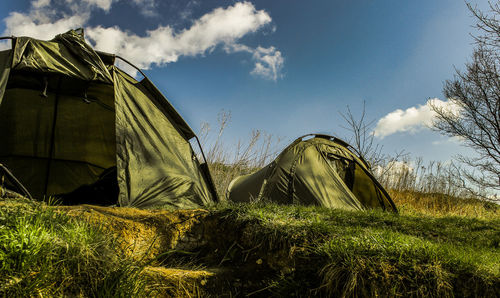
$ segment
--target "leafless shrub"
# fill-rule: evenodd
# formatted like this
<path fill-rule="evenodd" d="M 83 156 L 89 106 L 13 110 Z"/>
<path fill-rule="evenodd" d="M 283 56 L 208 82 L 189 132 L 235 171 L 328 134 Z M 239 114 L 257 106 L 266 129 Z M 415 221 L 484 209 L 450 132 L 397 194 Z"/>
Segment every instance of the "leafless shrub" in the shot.
<path fill-rule="evenodd" d="M 391 155 L 383 153 L 383 146 L 375 142 L 374 129 L 374 120 L 366 120 L 366 113 L 365 102 L 363 102 L 363 106 L 359 119 L 352 112 L 349 106 L 346 107 L 346 112 L 338 112 L 345 121 L 345 125 L 341 125 L 341 127 L 348 131 L 350 135 L 346 140 L 352 147 L 359 156 L 369 163 L 372 169 L 378 169 L 374 173 L 377 179 L 386 175 L 391 171 L 391 168 L 407 155 L 403 150 L 398 151 Z"/>
<path fill-rule="evenodd" d="M 470 147 L 476 152 L 477 156 L 459 156 L 458 160 L 467 167 L 459 169 L 464 180 L 464 187 L 471 185 L 482 188 L 487 188 L 500 191 L 500 19 L 500 8 L 499 3 L 490 4 L 490 15 L 485 14 L 471 5 L 467 4 L 477 22 L 476 27 L 482 35 L 474 36 L 477 45 L 473 52 L 471 61 L 467 63 L 464 72 L 457 70 L 454 78 L 445 82 L 443 90 L 444 95 L 457 106 L 457 109 L 449 109 L 436 105 L 431 106 L 437 116 L 433 125 L 434 129 L 445 135 L 452 137 L 459 137 L 465 146 Z"/>
<path fill-rule="evenodd" d="M 422 158 L 411 159 L 406 157 L 400 161 L 395 162 L 391 165 L 388 164 L 374 170 L 376 174 L 381 171 L 386 172 L 383 175 L 377 174 L 379 180 L 387 189 L 391 189 L 400 192 L 413 192 L 433 194 L 441 194 L 449 196 L 465 198 L 480 198 L 490 200 L 496 200 L 495 194 L 480 188 L 475 188 L 466 182 L 466 178 L 462 176 L 462 172 L 461 166 L 453 162 L 442 162 L 432 161 L 425 163 Z M 390 169 L 384 171 L 384 166 Z"/>
<path fill-rule="evenodd" d="M 237 145 L 228 144 L 224 139 L 224 133 L 231 120 L 231 113 L 227 111 L 221 111 L 218 116 L 218 125 L 215 136 L 208 123 L 202 124 L 200 136 L 201 141 L 204 148 L 209 148 L 206 155 L 212 176 L 218 193 L 221 198 L 224 198 L 226 190 L 232 180 L 237 176 L 251 173 L 261 168 L 270 162 L 277 154 L 281 148 L 279 148 L 280 138 L 275 137 L 259 130 L 252 130 L 250 137 L 247 141 L 238 140 Z"/>
<path fill-rule="evenodd" d="M 383 146 L 375 142 L 373 129 L 374 121 L 367 121 L 366 115 L 365 104 L 359 117 L 354 116 L 349 106 L 346 112 L 340 114 L 343 118 L 345 123 L 342 127 L 350 133 L 351 137 L 347 139 L 356 152 L 372 166 L 372 170 L 375 176 L 387 189 L 402 192 L 439 193 L 449 196 L 461 197 L 464 198 L 477 197 L 489 200 L 496 200 L 494 193 L 488 192 L 483 188 L 469 184 L 470 178 L 463 173 L 469 173 L 462 167 L 453 162 L 441 162 L 431 161 L 425 164 L 422 158 L 411 159 L 409 155 L 402 150 L 392 155 L 386 154 L 382 152 Z"/>

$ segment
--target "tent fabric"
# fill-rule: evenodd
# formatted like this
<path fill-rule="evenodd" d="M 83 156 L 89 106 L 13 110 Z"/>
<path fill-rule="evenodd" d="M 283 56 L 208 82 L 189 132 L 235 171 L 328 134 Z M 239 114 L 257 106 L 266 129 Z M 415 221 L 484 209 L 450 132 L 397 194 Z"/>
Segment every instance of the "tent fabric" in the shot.
<path fill-rule="evenodd" d="M 14 52 L 12 68 L 18 70 L 24 70 L 33 72 L 61 74 L 87 81 L 100 81 L 106 83 L 112 84 L 112 78 L 104 64 L 97 53 L 86 43 L 82 36 L 72 31 L 59 35 L 51 41 L 46 41 L 38 40 L 28 37 L 17 37 L 15 40 Z"/>
<path fill-rule="evenodd" d="M 283 204 L 294 204 L 317 205 L 332 208 L 338 208 L 350 210 L 363 210 L 375 208 L 397 211 L 396 207 L 387 193 L 373 177 L 367 164 L 348 149 L 345 142 L 321 135 L 307 140 L 298 139 L 290 145 L 270 164 L 255 173 L 235 178 L 228 187 L 227 196 L 229 200 L 239 202 L 248 202 L 260 200 L 268 200 Z"/>
<path fill-rule="evenodd" d="M 25 37 L 14 38 L 12 50 L 0 52 L 0 104 L 0 162 L 8 167 L 25 185 L 35 198 L 71 192 L 82 185 L 95 183 L 105 170 L 116 166 L 119 189 L 118 203 L 122 206 L 144 207 L 166 205 L 182 208 L 200 207 L 216 199 L 212 185 L 208 182 L 209 173 L 204 173 L 189 143 L 189 139 L 195 136 L 188 125 L 155 86 L 146 78 L 139 82 L 114 66 L 114 56 L 96 52 L 84 41 L 83 36 L 72 30 L 49 41 L 42 41 Z M 105 64 L 100 57 L 105 57 Z"/>
<path fill-rule="evenodd" d="M 146 76 L 140 83 L 141 87 L 145 89 L 153 100 L 152 101 L 156 106 L 157 108 L 161 110 L 169 117 L 169 121 L 173 123 L 186 140 L 188 140 L 196 136 L 195 134 L 189 126 L 179 114 L 175 109 L 163 95 L 149 79 Z"/>
<path fill-rule="evenodd" d="M 2 103 L 2 99 L 4 96 L 5 90 L 9 76 L 11 67 L 12 54 L 12 50 L 7 50 L 5 51 L 0 51 L 0 106 Z"/>
<path fill-rule="evenodd" d="M 114 111 L 96 103 L 87 103 L 80 97 L 76 95 L 71 95 L 63 85 L 74 85 L 61 77 L 50 79 L 48 84 L 55 86 L 53 91 L 47 92 L 47 97 L 40 96 L 41 91 L 16 87 L 6 89 L 5 99 L 0 109 L 0 130 L 3 136 L 0 148 L 0 158 L 27 186 L 31 193 L 36 197 L 68 192 L 83 184 L 91 183 L 98 177 L 101 171 L 116 164 L 115 145 Z M 100 90 L 109 88 L 113 86 L 91 85 L 88 90 L 88 96 L 100 95 L 100 100 L 112 106 L 113 98 L 108 89 L 108 96 L 102 96 L 107 93 Z M 10 78 L 12 85 L 16 86 L 19 76 L 14 74 Z"/>
<path fill-rule="evenodd" d="M 194 208 L 210 203 L 208 189 L 199 170 L 195 154 L 190 145 L 173 123 L 168 114 L 157 108 L 154 103 L 164 99 L 155 97 L 144 86 L 128 75 L 116 68 L 114 73 L 115 83 L 115 94 L 122 99 L 116 102 L 117 149 L 118 181 L 120 188 L 119 200 L 121 205 L 128 205 L 133 201 L 136 206 L 145 207 L 152 205 L 166 204 L 181 208 Z"/>

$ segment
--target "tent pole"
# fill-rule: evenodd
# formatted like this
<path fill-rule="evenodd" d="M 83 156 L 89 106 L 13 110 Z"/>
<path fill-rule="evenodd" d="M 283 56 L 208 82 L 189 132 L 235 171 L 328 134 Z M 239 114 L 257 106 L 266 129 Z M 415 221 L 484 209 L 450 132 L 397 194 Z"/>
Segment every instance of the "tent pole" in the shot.
<path fill-rule="evenodd" d="M 25 196 L 32 200 L 33 200 L 33 198 L 31 194 L 29 192 L 19 180 L 2 164 L 0 162 L 0 170 L 2 170 L 11 180 L 11 181 L 19 190 L 23 192 Z"/>
<path fill-rule="evenodd" d="M 398 213 L 397 207 L 395 205 L 392 199 L 388 193 L 384 188 L 370 172 L 371 171 L 366 170 L 360 163 L 361 168 L 367 175 L 382 193 L 388 198 L 388 201 L 393 209 L 395 213 Z M 354 162 L 359 164 L 359 163 L 354 157 L 353 160 Z M 385 205 L 383 203 L 382 205 L 383 209 Z"/>
<path fill-rule="evenodd" d="M 11 41 L 11 48 L 14 48 L 14 40 L 17 38 L 14 36 L 6 36 L 4 37 L 0 37 L 0 40 L 5 40 L 10 39 Z"/>
<path fill-rule="evenodd" d="M 215 200 L 216 201 L 218 202 L 219 200 L 215 186 L 212 177 L 208 168 L 208 162 L 206 158 L 200 142 L 197 136 L 196 135 L 194 136 L 196 140 L 202 155 L 206 168 L 204 168 L 202 167 L 210 189 Z"/>
<path fill-rule="evenodd" d="M 214 182 L 213 181 L 208 168 L 208 163 L 205 155 L 200 142 L 197 136 L 195 134 L 194 137 L 196 140 L 201 152 L 206 168 L 202 167 L 202 171 L 204 172 L 204 176 L 205 176 L 213 197 L 214 197 L 215 201 L 219 201 Z M 147 78 L 147 77 L 141 70 L 141 69 L 136 66 L 129 61 L 121 57 L 116 55 L 115 57 L 125 62 L 134 68 L 145 78 Z"/>
<path fill-rule="evenodd" d="M 370 171 L 366 170 L 364 166 L 356 160 L 355 156 L 351 153 L 353 156 L 353 161 L 361 166 L 361 168 L 368 176 L 374 183 L 377 187 L 389 200 L 388 200 L 391 206 L 396 213 L 398 213 L 397 207 L 395 205 L 390 196 L 384 188 L 370 172 Z M 320 134 L 312 133 L 311 134 L 307 134 L 300 137 L 295 140 L 301 140 L 306 137 L 309 136 L 320 137 L 325 138 L 329 138 L 334 141 L 340 142 L 341 144 L 344 143 L 343 145 L 348 149 L 350 149 L 347 147 L 350 147 L 356 151 L 355 148 L 350 145 L 346 142 L 339 138 L 332 136 L 324 134 Z M 365 165 L 368 168 L 370 168 L 367 162 L 363 159 L 361 155 L 360 154 L 359 158 Z M 383 209 L 385 206 L 383 203 L 382 205 Z M 380 200 L 379 198 L 379 202 L 382 203 Z M 359 152 L 355 152 L 358 153 L 359 155 Z"/>
<path fill-rule="evenodd" d="M 128 64 L 137 70 L 142 76 L 146 78 L 147 77 L 141 70 L 141 69 L 136 66 L 129 61 L 121 57 L 116 55 L 115 57 L 120 59 Z"/>

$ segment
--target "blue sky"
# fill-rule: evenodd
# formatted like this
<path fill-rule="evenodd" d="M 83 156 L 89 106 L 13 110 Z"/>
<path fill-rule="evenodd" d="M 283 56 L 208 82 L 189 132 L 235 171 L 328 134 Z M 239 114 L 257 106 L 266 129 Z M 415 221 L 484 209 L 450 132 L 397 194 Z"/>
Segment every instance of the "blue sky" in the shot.
<path fill-rule="evenodd" d="M 284 145 L 298 136 L 312 132 L 329 133 L 344 137 L 348 134 L 341 128 L 344 123 L 339 114 L 348 106 L 358 116 L 365 101 L 368 119 L 374 120 L 376 141 L 384 145 L 384 152 L 391 153 L 403 149 L 415 156 L 421 156 L 428 160 L 448 160 L 455 154 L 465 152 L 456 140 L 446 138 L 424 127 L 433 117 L 426 104 L 430 98 L 443 105 L 450 104 L 441 92 L 444 80 L 453 78 L 454 67 L 461 68 L 470 56 L 473 46 L 470 35 L 474 21 L 464 2 L 454 0 L 426 1 L 376 1 L 370 0 L 348 1 L 339 0 L 317 1 L 268 0 L 245 2 L 234 1 L 86 0 L 17 0 L 0 2 L 0 35 L 28 35 L 47 40 L 71 28 L 84 27 L 88 41 L 101 50 L 117 53 L 138 65 L 165 94 L 196 132 L 204 121 L 216 126 L 217 115 L 221 110 L 230 111 L 233 116 L 224 137 L 230 143 L 247 139 L 254 128 L 282 138 Z M 486 1 L 474 3 L 486 10 Z"/>

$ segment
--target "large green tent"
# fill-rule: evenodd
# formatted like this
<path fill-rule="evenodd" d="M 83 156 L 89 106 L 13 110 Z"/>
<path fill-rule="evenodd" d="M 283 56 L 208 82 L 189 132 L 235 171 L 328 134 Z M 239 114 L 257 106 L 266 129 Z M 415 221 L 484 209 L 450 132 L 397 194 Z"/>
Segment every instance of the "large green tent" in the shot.
<path fill-rule="evenodd" d="M 283 204 L 294 204 L 317 205 L 333 208 L 339 208 L 353 210 L 362 210 L 376 208 L 397 212 L 396 207 L 388 194 L 372 175 L 368 164 L 349 149 L 349 145 L 340 139 L 326 135 L 317 134 L 300 137 L 296 140 L 283 151 L 275 160 L 265 167 L 254 173 L 235 178 L 229 185 L 227 195 L 229 200 L 237 202 L 249 202 L 264 199 Z"/>
<path fill-rule="evenodd" d="M 81 29 L 61 34 L 48 42 L 27 37 L 12 37 L 12 49 L 0 52 L 0 163 L 5 164 L 36 198 L 70 192 L 83 185 L 93 184 L 106 169 L 116 167 L 116 179 L 119 189 L 117 201 L 120 206 L 144 207 L 162 205 L 168 205 L 180 208 L 195 208 L 217 199 L 206 163 L 200 164 L 189 141 L 196 137 L 192 130 L 166 99 L 146 76 L 139 82 L 114 65 L 116 58 L 124 59 L 114 55 L 95 51 L 86 43 Z"/>

